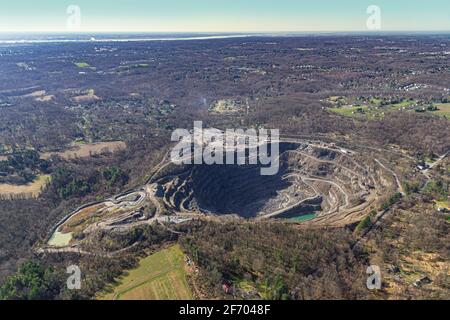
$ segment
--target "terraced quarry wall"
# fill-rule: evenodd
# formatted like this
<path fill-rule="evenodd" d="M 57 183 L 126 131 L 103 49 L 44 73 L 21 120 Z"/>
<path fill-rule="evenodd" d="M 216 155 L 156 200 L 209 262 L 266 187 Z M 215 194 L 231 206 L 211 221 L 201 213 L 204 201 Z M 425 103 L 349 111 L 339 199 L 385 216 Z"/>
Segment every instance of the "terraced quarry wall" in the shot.
<path fill-rule="evenodd" d="M 374 203 L 378 195 L 396 191 L 398 186 L 393 174 L 375 159 L 341 149 L 315 145 L 286 143 L 282 145 L 280 159 L 280 170 L 276 176 L 260 176 L 260 165 L 194 165 L 187 167 L 183 173 L 156 181 L 165 207 L 175 212 L 200 212 L 217 216 L 233 214 L 245 218 L 254 218 L 261 219 L 294 217 L 303 213 L 318 212 L 318 217 L 351 216 L 354 212 L 359 213 Z"/>
<path fill-rule="evenodd" d="M 327 225 L 345 225 L 358 222 L 372 210 L 378 208 L 383 197 L 389 196 L 401 190 L 400 182 L 394 170 L 388 167 L 372 153 L 340 148 L 332 144 L 323 143 L 284 141 L 280 143 L 279 171 L 276 175 L 268 176 L 261 175 L 261 165 L 187 165 L 179 166 L 172 163 L 166 158 L 155 169 L 153 176 L 146 185 L 95 204 L 84 206 L 73 213 L 54 230 L 59 239 L 70 240 L 62 244 L 54 241 L 49 243 L 50 247 L 59 247 L 78 246 L 86 236 L 98 230 L 125 232 L 136 226 L 155 223 L 182 223 L 191 219 L 200 218 L 217 219 L 228 218 L 265 220 L 270 219 L 286 219 L 290 221 L 302 221 L 301 216 L 309 215 L 308 223 Z"/>

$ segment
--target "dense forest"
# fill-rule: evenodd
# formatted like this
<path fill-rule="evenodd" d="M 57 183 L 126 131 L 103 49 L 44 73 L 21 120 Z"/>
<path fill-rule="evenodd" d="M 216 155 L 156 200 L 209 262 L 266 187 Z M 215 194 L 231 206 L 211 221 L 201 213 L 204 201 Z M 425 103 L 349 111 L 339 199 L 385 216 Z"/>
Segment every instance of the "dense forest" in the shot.
<path fill-rule="evenodd" d="M 210 297 L 218 296 L 228 298 L 222 289 L 222 284 L 227 282 L 238 284 L 244 280 L 253 288 L 242 294 L 253 298 L 276 299 L 347 299 L 363 298 L 368 295 L 365 289 L 365 269 L 367 258 L 363 251 L 351 250 L 352 236 L 346 229 L 314 230 L 300 229 L 280 223 L 241 223 L 209 223 L 199 232 L 181 239 L 182 246 L 201 270 L 198 279 L 203 291 Z"/>

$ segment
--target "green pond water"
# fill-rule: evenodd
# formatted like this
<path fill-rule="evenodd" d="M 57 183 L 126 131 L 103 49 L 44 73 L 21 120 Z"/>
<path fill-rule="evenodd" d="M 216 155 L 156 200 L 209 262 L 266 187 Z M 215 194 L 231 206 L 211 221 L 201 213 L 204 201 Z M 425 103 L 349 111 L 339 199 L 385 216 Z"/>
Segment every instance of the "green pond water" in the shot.
<path fill-rule="evenodd" d="M 291 218 L 287 219 L 288 221 L 295 222 L 301 222 L 311 220 L 317 217 L 317 214 L 315 213 L 310 213 L 312 214 L 307 214 Z"/>

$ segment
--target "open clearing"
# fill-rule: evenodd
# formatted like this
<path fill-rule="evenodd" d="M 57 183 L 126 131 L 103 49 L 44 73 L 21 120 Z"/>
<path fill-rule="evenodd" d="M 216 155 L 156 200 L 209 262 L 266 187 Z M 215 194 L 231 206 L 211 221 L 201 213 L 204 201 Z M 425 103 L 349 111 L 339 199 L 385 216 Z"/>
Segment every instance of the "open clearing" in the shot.
<path fill-rule="evenodd" d="M 435 201 L 435 204 L 439 207 L 444 208 L 448 210 L 450 210 L 450 200 L 446 201 Z"/>
<path fill-rule="evenodd" d="M 35 101 L 43 102 L 47 102 L 52 100 L 55 98 L 54 95 L 47 95 L 47 94 L 45 90 L 39 90 L 23 96 L 24 98 L 30 97 L 34 98 Z"/>
<path fill-rule="evenodd" d="M 218 101 L 214 103 L 214 105 L 210 107 L 210 111 L 212 112 L 219 113 L 233 113 L 238 112 L 241 108 L 241 106 L 235 101 L 231 99 L 226 99 L 224 100 L 218 100 Z"/>
<path fill-rule="evenodd" d="M 359 115 L 364 116 L 365 114 L 368 110 L 368 106 L 345 106 L 341 107 L 329 108 L 329 111 L 345 116 L 350 117 Z"/>
<path fill-rule="evenodd" d="M 450 119 L 450 103 L 446 103 L 444 104 L 435 104 L 435 105 L 438 109 L 438 110 L 433 112 L 433 114 L 440 115 L 440 116 L 444 116 L 448 119 Z"/>
<path fill-rule="evenodd" d="M 85 144 L 78 145 L 62 152 L 51 152 L 43 153 L 41 156 L 42 159 L 49 159 L 52 155 L 56 155 L 66 160 L 77 158 L 86 158 L 92 155 L 103 153 L 104 151 L 115 152 L 125 149 L 126 145 L 124 141 L 112 141 L 110 142 L 101 142 L 97 143 Z"/>
<path fill-rule="evenodd" d="M 74 64 L 79 68 L 89 68 L 90 66 L 88 63 L 84 62 L 75 62 Z"/>
<path fill-rule="evenodd" d="M 410 111 L 414 111 L 414 109 L 408 110 L 412 106 L 417 104 L 417 100 L 406 100 L 399 103 L 382 106 L 380 104 L 382 100 L 373 98 L 366 104 L 356 105 L 346 105 L 334 107 L 327 110 L 344 116 L 351 117 L 376 118 L 383 118 L 386 113 L 396 111 L 406 110 Z M 337 97 L 331 97 L 327 100 L 334 103 L 340 99 L 334 100 L 332 99 Z"/>
<path fill-rule="evenodd" d="M 95 90 L 93 89 L 88 89 L 85 94 L 73 97 L 72 100 L 76 102 L 77 103 L 83 103 L 96 101 L 101 99 L 96 95 L 95 94 Z"/>
<path fill-rule="evenodd" d="M 0 195 L 5 196 L 28 195 L 32 197 L 37 197 L 41 194 L 42 189 L 50 180 L 50 175 L 39 175 L 35 180 L 35 181 L 29 184 L 25 185 L 0 184 Z"/>
<path fill-rule="evenodd" d="M 400 103 L 388 105 L 388 106 L 381 107 L 365 105 L 356 106 L 352 105 L 344 105 L 340 107 L 336 107 L 328 108 L 329 111 L 335 113 L 345 116 L 350 117 L 375 118 L 382 118 L 388 112 L 405 110 L 409 112 L 414 112 L 415 108 L 410 107 L 417 104 L 417 100 L 407 100 Z M 443 116 L 450 120 L 450 103 L 435 103 L 434 105 L 439 109 L 436 111 L 427 111 L 427 113 L 437 116 Z M 332 97 L 327 100 L 335 103 L 335 100 L 331 100 L 336 97 Z M 376 102 L 378 100 L 372 99 L 371 103 L 372 102 Z"/>
<path fill-rule="evenodd" d="M 128 272 L 128 274 L 122 278 L 118 279 L 118 283 L 111 289 L 111 293 L 100 295 L 100 299 L 107 300 L 191 300 L 193 297 L 186 278 L 184 255 L 178 244 L 170 247 L 141 260 L 138 267 Z"/>

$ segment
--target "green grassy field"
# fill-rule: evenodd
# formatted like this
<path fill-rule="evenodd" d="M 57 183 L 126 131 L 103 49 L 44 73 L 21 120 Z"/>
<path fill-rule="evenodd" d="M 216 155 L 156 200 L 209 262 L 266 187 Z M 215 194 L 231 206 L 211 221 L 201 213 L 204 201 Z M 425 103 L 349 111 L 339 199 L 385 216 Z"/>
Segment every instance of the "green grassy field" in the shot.
<path fill-rule="evenodd" d="M 74 64 L 79 68 L 89 68 L 90 66 L 88 63 L 84 62 L 75 62 Z"/>
<path fill-rule="evenodd" d="M 99 299 L 106 300 L 191 300 L 193 297 L 186 278 L 186 270 L 184 258 L 184 254 L 178 244 L 166 249 L 162 250 L 148 257 L 141 260 L 138 267 L 128 272 L 128 274 L 118 280 L 116 284 L 111 288 L 109 293 L 103 293 L 99 295 Z"/>
<path fill-rule="evenodd" d="M 138 64 L 128 65 L 123 65 L 116 68 L 116 69 L 119 73 L 121 72 L 125 72 L 130 71 L 134 69 L 145 69 L 150 67 L 150 64 L 146 63 L 142 63 Z"/>
<path fill-rule="evenodd" d="M 450 103 L 443 103 L 441 104 L 435 104 L 435 105 L 439 110 L 432 112 L 433 114 L 437 115 L 444 116 L 448 119 L 450 119 Z"/>
<path fill-rule="evenodd" d="M 444 208 L 448 210 L 450 210 L 450 200 L 446 201 L 439 201 L 435 200 L 436 205 L 440 207 Z"/>
<path fill-rule="evenodd" d="M 341 106 L 336 106 L 328 109 L 328 111 L 347 117 L 364 118 L 369 119 L 382 118 L 389 112 L 401 110 L 410 106 L 418 104 L 418 100 L 408 99 L 398 103 L 384 106 L 380 106 L 382 100 L 374 98 L 364 101 L 358 101 L 362 104 L 359 106 L 348 105 L 349 101 L 342 97 L 331 97 L 326 100 L 336 105 L 337 100 L 345 104 Z M 434 105 L 439 109 L 436 111 L 426 111 L 426 114 L 445 117 L 450 120 L 450 103 L 435 103 Z M 415 112 L 415 108 L 408 108 L 406 112 Z"/>
<path fill-rule="evenodd" d="M 369 101 L 366 102 L 369 104 L 359 106 L 345 105 L 338 107 L 329 108 L 328 110 L 334 113 L 349 117 L 372 118 L 383 118 L 386 113 L 400 110 L 405 107 L 416 104 L 418 102 L 415 100 L 406 100 L 400 103 L 383 106 L 380 106 L 381 100 L 373 98 Z M 358 112 L 358 110 L 362 110 L 362 112 Z M 412 112 L 415 110 L 409 110 Z"/>
<path fill-rule="evenodd" d="M 404 101 L 396 104 L 392 104 L 390 107 L 398 110 L 398 109 L 403 107 L 407 107 L 411 105 L 415 104 L 418 102 L 415 100 L 406 100 Z"/>
<path fill-rule="evenodd" d="M 351 117 L 355 117 L 358 116 L 363 117 L 367 116 L 370 112 L 368 106 L 344 106 L 340 107 L 330 108 L 328 110 L 335 113 L 345 116 Z M 364 113 L 358 113 L 357 110 L 360 109 L 364 111 Z"/>

